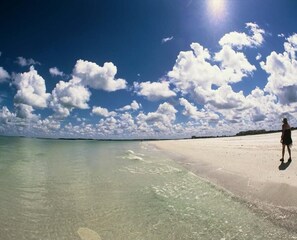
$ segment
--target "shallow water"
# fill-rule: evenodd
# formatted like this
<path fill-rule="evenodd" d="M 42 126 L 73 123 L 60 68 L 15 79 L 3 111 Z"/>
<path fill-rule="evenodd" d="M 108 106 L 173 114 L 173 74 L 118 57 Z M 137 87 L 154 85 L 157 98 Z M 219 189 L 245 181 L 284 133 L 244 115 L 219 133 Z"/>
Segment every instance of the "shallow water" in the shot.
<path fill-rule="evenodd" d="M 283 239 L 297 239 L 296 235 L 278 227 L 262 217 L 252 212 L 243 204 L 235 200 L 230 196 L 207 183 L 166 157 L 160 152 L 141 142 L 125 142 L 52 140 L 11 137 L 0 137 L 0 238 L 5 240 L 36 239 L 48 240 L 59 239 L 83 240 L 106 239 L 114 240 L 121 239 L 145 239 L 149 240 L 158 239 Z"/>

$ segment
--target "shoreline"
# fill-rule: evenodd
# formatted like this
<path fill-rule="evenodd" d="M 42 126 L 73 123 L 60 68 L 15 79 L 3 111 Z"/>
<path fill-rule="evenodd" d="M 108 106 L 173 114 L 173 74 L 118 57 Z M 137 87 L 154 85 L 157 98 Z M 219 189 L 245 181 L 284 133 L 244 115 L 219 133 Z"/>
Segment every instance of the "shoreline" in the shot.
<path fill-rule="evenodd" d="M 153 141 L 148 143 L 163 152 L 173 160 L 177 162 L 187 169 L 216 187 L 225 191 L 244 203 L 256 213 L 263 215 L 274 223 L 290 231 L 297 232 L 297 166 L 295 158 L 296 154 L 293 147 L 292 152 L 292 161 L 290 164 L 286 162 L 282 163 L 279 160 L 281 156 L 281 144 L 279 143 L 280 133 L 269 134 L 208 139 L 171 140 L 165 141 Z M 285 159 L 289 156 L 286 150 Z"/>

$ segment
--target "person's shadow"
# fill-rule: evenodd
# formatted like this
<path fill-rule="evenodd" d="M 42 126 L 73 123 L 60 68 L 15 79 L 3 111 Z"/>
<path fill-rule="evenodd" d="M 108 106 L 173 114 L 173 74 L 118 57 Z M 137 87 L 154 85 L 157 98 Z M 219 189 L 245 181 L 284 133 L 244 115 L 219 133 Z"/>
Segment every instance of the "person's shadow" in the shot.
<path fill-rule="evenodd" d="M 292 161 L 290 158 L 287 162 L 281 161 L 281 163 L 279 167 L 278 167 L 280 171 L 282 170 L 286 170 L 288 168 Z"/>

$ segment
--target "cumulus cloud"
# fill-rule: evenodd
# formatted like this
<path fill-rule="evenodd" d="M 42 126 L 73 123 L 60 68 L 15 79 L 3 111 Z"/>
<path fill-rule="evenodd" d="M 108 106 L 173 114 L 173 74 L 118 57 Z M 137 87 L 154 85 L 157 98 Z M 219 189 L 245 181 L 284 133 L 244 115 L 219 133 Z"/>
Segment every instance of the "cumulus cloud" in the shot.
<path fill-rule="evenodd" d="M 137 128 L 135 124 L 134 118 L 133 118 L 131 114 L 126 112 L 127 113 L 125 113 L 121 115 L 120 116 L 120 128 L 125 130 L 128 134 L 131 133 L 135 132 Z"/>
<path fill-rule="evenodd" d="M 109 112 L 108 109 L 100 107 L 98 107 L 94 106 L 92 109 L 92 114 L 93 114 L 104 117 L 113 117 L 117 115 L 116 112 L 113 111 Z"/>
<path fill-rule="evenodd" d="M 117 109 L 117 111 L 136 111 L 140 109 L 142 107 L 141 104 L 134 100 L 133 100 L 131 104 L 129 105 L 127 105 L 121 108 Z"/>
<path fill-rule="evenodd" d="M 174 134 L 174 123 L 176 116 L 177 111 L 172 105 L 165 102 L 165 103 L 159 105 L 158 109 L 156 111 L 147 113 L 140 112 L 135 118 L 128 112 L 123 113 L 119 113 L 115 116 L 110 116 L 101 119 L 94 129 L 96 129 L 96 134 L 104 138 L 112 136 L 115 138 L 121 138 L 125 137 L 129 138 L 133 137 L 134 138 L 154 137 L 158 136 L 162 137 L 167 136 L 170 134 Z"/>
<path fill-rule="evenodd" d="M 165 135 L 169 135 L 173 134 L 174 130 L 174 124 L 176 117 L 177 110 L 170 104 L 166 102 L 164 103 L 159 105 L 158 109 L 154 112 L 149 112 L 148 114 L 140 113 L 136 118 L 136 123 L 138 127 L 138 131 L 144 134 L 149 135 L 164 137 Z"/>
<path fill-rule="evenodd" d="M 0 122 L 2 126 L 6 124 L 10 124 L 8 123 L 13 121 L 11 120 L 13 119 L 17 116 L 14 113 L 10 112 L 10 110 L 5 106 L 3 106 L 0 110 Z"/>
<path fill-rule="evenodd" d="M 168 77 L 170 78 L 170 82 L 176 86 L 183 94 L 193 94 L 193 90 L 199 87 L 203 89 L 211 89 L 212 84 L 221 85 L 223 80 L 221 77 L 221 71 L 219 67 L 215 65 L 211 65 L 207 60 L 210 60 L 210 55 L 208 49 L 204 48 L 198 43 L 191 43 L 191 51 L 184 51 L 180 52 L 178 56 L 175 64 L 172 70 L 167 73 Z"/>
<path fill-rule="evenodd" d="M 244 126 L 254 127 L 253 123 L 257 121 L 260 124 L 267 120 L 267 114 L 270 118 L 277 113 L 275 110 L 272 114 L 272 109 L 277 109 L 277 103 L 273 102 L 270 106 L 270 111 L 263 111 L 260 104 L 256 104 L 255 100 L 252 96 L 246 97 L 242 91 L 233 91 L 232 84 L 240 82 L 246 77 L 250 76 L 257 70 L 255 66 L 250 63 L 245 55 L 241 50 L 243 46 L 255 47 L 261 45 L 264 41 L 263 36 L 265 31 L 261 29 L 255 24 L 247 24 L 247 28 L 252 32 L 251 36 L 244 34 L 227 34 L 221 40 L 221 50 L 212 55 L 209 51 L 198 43 L 191 43 L 191 51 L 183 51 L 179 53 L 175 64 L 171 71 L 167 74 L 172 84 L 176 86 L 175 91 L 180 91 L 184 97 L 179 99 L 180 105 L 184 107 L 182 114 L 189 117 L 195 124 L 199 124 L 200 130 L 204 127 L 211 128 L 210 123 L 214 124 L 231 133 L 234 129 L 228 127 L 231 123 L 236 124 L 237 128 Z M 266 100 L 273 100 L 273 95 L 266 94 L 261 104 L 266 104 Z M 241 36 L 244 40 L 236 42 L 231 40 L 231 36 Z M 200 110 L 192 103 L 185 98 L 186 96 L 198 103 L 201 109 Z M 236 51 L 233 47 L 237 47 Z"/>
<path fill-rule="evenodd" d="M 32 106 L 25 104 L 21 104 L 22 103 L 14 105 L 16 106 L 16 116 L 19 118 L 24 119 L 28 119 L 32 120 L 33 119 L 37 120 L 38 118 L 38 116 L 33 113 L 34 110 Z"/>
<path fill-rule="evenodd" d="M 250 120 L 253 122 L 258 122 L 263 121 L 268 118 L 271 119 L 272 116 L 276 116 L 279 114 L 278 113 L 282 112 L 281 105 L 277 104 L 277 100 L 276 96 L 269 94 L 265 94 L 265 92 L 261 89 L 257 87 L 256 87 L 246 98 L 252 107 L 250 108 L 248 113 L 246 113 L 250 116 Z"/>
<path fill-rule="evenodd" d="M 245 55 L 241 52 L 237 52 L 233 50 L 230 46 L 227 45 L 222 47 L 221 51 L 215 54 L 214 59 L 215 60 L 221 62 L 222 77 L 228 82 L 231 83 L 238 82 L 242 80 L 242 78 L 253 72 L 256 68 L 254 65 L 250 64 Z"/>
<path fill-rule="evenodd" d="M 117 72 L 117 68 L 111 63 L 105 63 L 103 67 L 98 66 L 96 63 L 88 62 L 89 61 L 78 60 L 73 70 L 73 75 L 71 80 L 67 82 L 61 80 L 56 86 L 52 92 L 50 107 L 55 111 L 58 116 L 63 117 L 67 117 L 74 108 L 83 109 L 89 108 L 88 103 L 90 99 L 91 93 L 89 88 L 97 89 L 101 89 L 109 92 L 127 88 L 126 87 L 126 81 L 122 79 L 114 79 Z M 56 68 L 52 68 L 50 72 L 54 75 L 65 75 Z M 102 116 L 107 116 L 107 113 L 101 110 L 93 108 L 93 113 L 99 115 L 100 111 Z"/>
<path fill-rule="evenodd" d="M 174 37 L 172 35 L 171 37 L 167 37 L 162 39 L 162 43 L 165 43 L 169 41 L 173 40 Z"/>
<path fill-rule="evenodd" d="M 10 77 L 10 76 L 6 70 L 2 67 L 0 67 L 0 83 L 7 81 Z"/>
<path fill-rule="evenodd" d="M 113 63 L 109 62 L 104 63 L 103 68 L 95 63 L 87 61 L 82 60 L 78 60 L 75 66 L 73 71 L 73 75 L 81 79 L 81 84 L 96 89 L 101 89 L 106 91 L 111 92 L 127 88 L 127 82 L 123 79 L 116 79 L 115 76 L 117 73 L 117 67 Z"/>
<path fill-rule="evenodd" d="M 259 27 L 256 23 L 246 23 L 246 28 L 250 31 L 251 35 L 247 35 L 246 33 L 242 32 L 231 32 L 226 34 L 220 39 L 219 43 L 221 46 L 228 45 L 232 47 L 237 47 L 235 48 L 241 49 L 244 47 L 256 47 L 261 46 L 264 41 L 264 37 L 263 36 L 265 33 L 265 31 Z"/>
<path fill-rule="evenodd" d="M 80 79 L 74 78 L 69 81 L 70 82 L 59 81 L 59 83 L 57 83 L 55 88 L 53 89 L 52 94 L 50 105 L 56 113 L 57 114 L 62 117 L 67 117 L 74 108 L 83 109 L 87 109 L 89 108 L 88 103 L 89 100 L 91 95 L 90 91 L 85 87 L 80 84 Z"/>
<path fill-rule="evenodd" d="M 197 103 L 204 104 L 211 104 L 218 109 L 237 107 L 245 100 L 242 92 L 237 93 L 232 90 L 232 87 L 227 84 L 238 82 L 242 80 L 242 78 L 250 74 L 255 70 L 255 66 L 251 65 L 247 60 L 243 53 L 235 52 L 230 46 L 224 46 L 221 51 L 215 54 L 214 60 L 222 63 L 218 66 L 210 63 L 211 59 L 209 51 L 197 43 L 191 44 L 192 51 L 182 52 L 178 55 L 176 62 L 172 70 L 168 74 L 169 79 L 183 95 L 190 95 Z"/>
<path fill-rule="evenodd" d="M 46 88 L 45 81 L 38 73 L 34 68 L 35 67 L 31 66 L 29 71 L 24 73 L 16 74 L 14 77 L 14 83 L 17 88 L 17 92 L 14 98 L 15 103 L 18 104 L 26 104 L 33 107 L 43 108 L 47 107 L 47 105 L 50 94 L 46 93 Z"/>
<path fill-rule="evenodd" d="M 135 118 L 129 112 L 121 113 L 111 116 L 109 110 L 101 108 L 97 109 L 100 114 L 104 114 L 106 117 L 101 119 L 93 128 L 97 132 L 93 133 L 104 138 L 109 138 L 112 136 L 115 138 L 121 138 L 125 137 L 129 138 L 133 137 L 134 138 L 154 137 L 158 136 L 161 137 L 167 137 L 171 134 L 174 134 L 174 124 L 176 117 L 177 110 L 170 104 L 165 102 L 165 103 L 159 105 L 158 109 L 156 111 L 147 113 L 140 112 Z"/>
<path fill-rule="evenodd" d="M 49 69 L 50 74 L 54 77 L 57 76 L 64 76 L 64 73 L 61 71 L 56 67 L 53 67 Z"/>
<path fill-rule="evenodd" d="M 25 57 L 19 56 L 21 57 L 17 57 L 16 63 L 21 66 L 24 67 L 24 66 L 37 65 L 41 65 L 41 63 L 31 58 L 29 59 L 23 58 Z"/>
<path fill-rule="evenodd" d="M 157 132 L 162 131 L 166 131 L 171 129 L 176 117 L 177 110 L 170 104 L 166 102 L 164 103 L 159 105 L 158 109 L 154 112 L 149 112 L 148 114 L 140 113 L 136 118 L 137 122 L 142 129 L 146 131 L 150 128 L 155 131 Z"/>
<path fill-rule="evenodd" d="M 12 112 L 5 106 L 0 109 L 0 134 L 17 135 L 33 136 L 46 137 L 44 136 L 53 137 L 64 136 L 59 134 L 62 132 L 60 130 L 61 125 L 59 121 L 50 116 L 42 120 L 39 115 L 32 114 L 34 109 L 30 106 L 25 104 L 16 104 L 16 113 Z"/>
<path fill-rule="evenodd" d="M 263 69 L 269 74 L 268 81 L 264 89 L 266 91 L 277 96 L 279 100 L 282 104 L 288 104 L 297 102 L 297 92 L 296 94 L 297 86 L 296 80 L 297 72 L 297 63 L 295 54 L 297 50 L 297 34 L 290 36 L 284 44 L 285 51 L 282 53 L 276 53 L 274 50 L 268 57 L 267 55 L 266 61 L 262 61 L 260 64 Z"/>
<path fill-rule="evenodd" d="M 210 91 L 210 95 L 208 96 L 207 97 L 207 102 L 208 102 L 212 105 L 218 109 L 224 109 L 239 108 L 243 108 L 245 104 L 245 98 L 242 91 L 238 92 L 234 92 L 231 86 L 229 85 L 224 85 L 215 90 Z"/>
<path fill-rule="evenodd" d="M 200 111 L 198 110 L 196 106 L 195 106 L 186 99 L 185 98 L 181 98 L 179 99 L 180 105 L 184 107 L 182 114 L 191 118 L 195 120 L 210 121 L 218 121 L 220 117 L 219 116 L 219 115 L 215 113 L 210 111 L 205 111 L 207 110 L 203 109 Z"/>
<path fill-rule="evenodd" d="M 290 55 L 291 59 L 295 59 L 296 61 L 296 54 L 295 56 L 297 49 L 297 34 L 295 34 L 291 36 L 286 39 L 288 41 L 284 43 L 284 47 L 286 52 Z"/>
<path fill-rule="evenodd" d="M 152 101 L 156 101 L 162 99 L 176 96 L 176 93 L 169 89 L 169 82 L 164 81 L 162 82 L 151 82 L 147 81 L 149 82 L 145 82 L 137 83 L 139 82 L 134 82 L 134 87 L 135 91 L 139 96 L 143 96 L 149 100 Z"/>
<path fill-rule="evenodd" d="M 115 138 L 121 138 L 125 137 L 130 138 L 133 136 L 136 137 L 137 135 L 137 125 L 134 120 L 134 119 L 130 113 L 125 112 L 125 113 L 116 115 L 116 118 L 112 116 L 110 117 L 100 119 L 99 123 L 95 126 L 96 132 L 97 130 L 96 134 L 98 134 L 102 137 L 105 138 L 109 138 L 112 136 Z"/>
<path fill-rule="evenodd" d="M 257 59 L 259 61 L 262 57 L 262 56 L 259 52 L 256 57 L 256 61 Z"/>
<path fill-rule="evenodd" d="M 101 119 L 98 124 L 96 124 L 96 128 L 97 128 L 100 135 L 105 136 L 109 136 L 113 135 L 122 134 L 123 132 L 119 129 L 118 128 L 119 121 L 113 117 L 108 117 L 104 119 Z"/>
<path fill-rule="evenodd" d="M 0 108 L 0 134 L 7 133 L 21 135 L 65 136 L 74 137 L 124 138 L 162 137 L 204 135 L 223 135 L 233 134 L 239 131 L 254 129 L 278 129 L 280 125 L 280 119 L 284 116 L 289 117 L 293 127 L 297 122 L 297 85 L 296 81 L 297 71 L 296 53 L 297 49 L 297 33 L 285 39 L 283 52 L 272 51 L 267 57 L 260 54 L 256 55 L 256 60 L 262 60 L 259 65 L 268 75 L 267 83 L 264 89 L 257 87 L 249 93 L 236 90 L 242 85 L 236 84 L 250 76 L 257 70 L 255 66 L 249 62 L 246 53 L 247 47 L 258 47 L 263 45 L 265 32 L 256 24 L 250 23 L 246 25 L 249 33 L 231 32 L 222 37 L 220 41 L 220 49 L 213 53 L 198 43 L 191 43 L 190 50 L 180 52 L 173 67 L 164 78 L 170 81 L 148 82 L 134 82 L 134 93 L 151 101 L 175 97 L 171 99 L 181 110 L 180 114 L 175 107 L 167 102 L 160 104 L 155 111 L 146 112 L 136 100 L 113 111 L 97 106 L 92 107 L 91 115 L 102 116 L 96 124 L 89 123 L 78 114 L 72 119 L 78 119 L 72 123 L 60 124 L 65 120 L 60 118 L 69 116 L 73 109 L 88 109 L 91 95 L 90 88 L 103 90 L 109 92 L 127 88 L 127 82 L 123 79 L 116 79 L 117 67 L 112 63 L 106 63 L 102 66 L 88 61 L 78 60 L 73 70 L 72 78 L 68 81 L 61 81 L 57 83 L 51 94 L 46 93 L 44 80 L 32 66 L 28 72 L 12 75 L 17 91 L 14 100 L 14 108 L 13 112 L 6 107 Z M 54 112 L 52 116 L 42 119 L 41 115 L 34 114 L 34 108 L 52 108 Z M 50 74 L 57 76 L 62 76 L 63 72 L 56 68 L 50 68 Z M 0 67 L 0 82 L 2 76 L 10 77 L 6 71 Z M 181 122 L 175 120 L 181 115 L 187 116 L 187 121 Z M 252 78 L 246 81 L 260 80 Z M 254 87 L 258 81 L 253 81 Z"/>
<path fill-rule="evenodd" d="M 288 115 L 295 111 L 292 107 L 286 105 L 282 105 L 278 100 L 278 98 L 274 95 L 266 92 L 260 88 L 256 87 L 251 93 L 246 96 L 242 105 L 235 108 L 226 109 L 224 108 L 219 109 L 215 109 L 222 117 L 222 126 L 218 126 L 224 129 L 230 129 L 230 133 L 235 133 L 239 131 L 245 130 L 258 129 L 278 129 L 279 127 L 280 121 L 282 114 L 287 113 Z M 230 128 L 231 124 L 234 129 Z"/>

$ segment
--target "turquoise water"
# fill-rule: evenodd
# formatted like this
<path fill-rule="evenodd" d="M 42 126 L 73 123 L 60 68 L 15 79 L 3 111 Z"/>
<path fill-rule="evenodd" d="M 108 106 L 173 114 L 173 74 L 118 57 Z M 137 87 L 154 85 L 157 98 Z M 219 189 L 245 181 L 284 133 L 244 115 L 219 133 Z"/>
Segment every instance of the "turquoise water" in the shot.
<path fill-rule="evenodd" d="M 0 137 L 0 239 L 11 240 L 30 239 L 54 240 L 67 239 L 71 240 L 118 239 L 140 240 L 193 239 L 297 239 L 296 235 L 278 227 L 262 217 L 252 212 L 244 205 L 223 192 L 218 190 L 166 157 L 162 153 L 143 142 L 121 142 L 53 140 L 10 137 Z"/>

